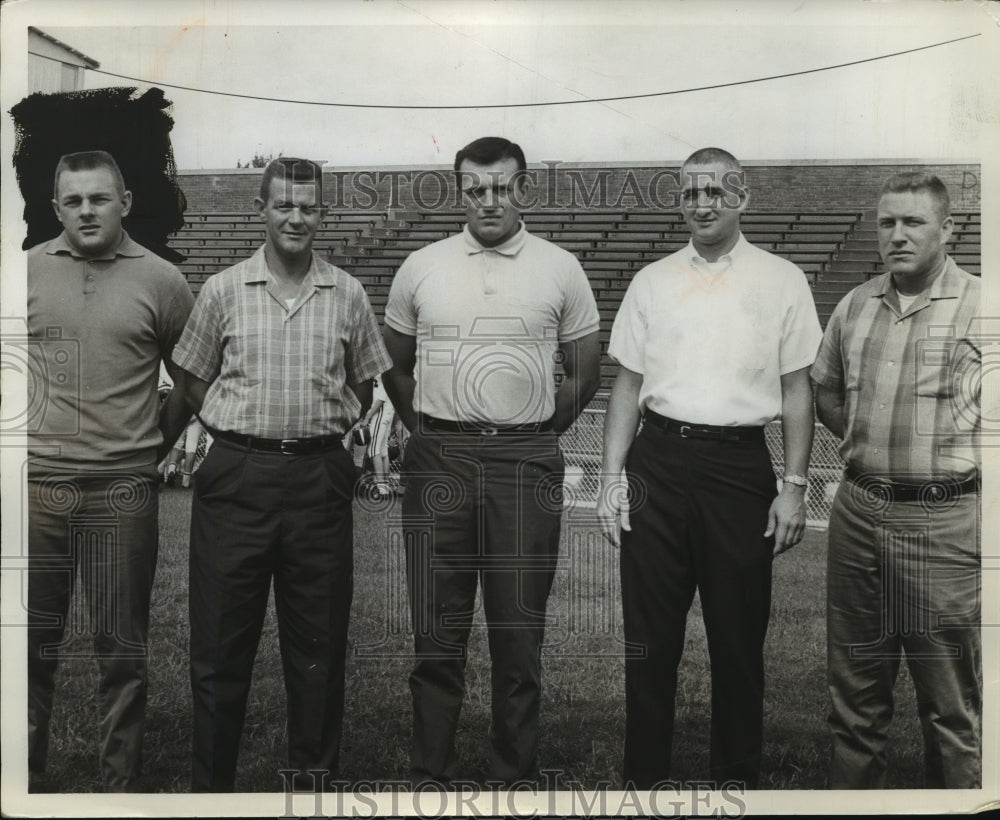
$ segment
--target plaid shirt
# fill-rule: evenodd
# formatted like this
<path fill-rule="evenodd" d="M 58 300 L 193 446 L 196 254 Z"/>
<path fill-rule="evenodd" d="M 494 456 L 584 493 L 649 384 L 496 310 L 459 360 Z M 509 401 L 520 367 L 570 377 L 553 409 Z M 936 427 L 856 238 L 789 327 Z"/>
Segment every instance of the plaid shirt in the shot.
<path fill-rule="evenodd" d="M 172 355 L 175 364 L 210 384 L 201 413 L 202 420 L 211 428 L 254 436 L 279 439 L 344 434 L 359 416 L 361 404 L 347 385 L 361 383 L 389 369 L 391 362 L 383 343 L 372 309 L 360 283 L 342 270 L 315 256 L 295 302 L 289 309 L 278 297 L 277 284 L 269 272 L 262 247 L 254 256 L 210 278 L 202 288 L 186 328 Z"/>
<path fill-rule="evenodd" d="M 982 340 L 977 331 L 981 280 L 963 271 L 948 257 L 943 272 L 903 313 L 889 272 L 860 286 L 845 297 L 833 312 L 811 373 L 813 381 L 844 396 L 845 437 L 839 450 L 848 465 L 861 472 L 906 483 L 931 479 L 966 480 L 979 472 L 980 393 L 979 384 Z"/>

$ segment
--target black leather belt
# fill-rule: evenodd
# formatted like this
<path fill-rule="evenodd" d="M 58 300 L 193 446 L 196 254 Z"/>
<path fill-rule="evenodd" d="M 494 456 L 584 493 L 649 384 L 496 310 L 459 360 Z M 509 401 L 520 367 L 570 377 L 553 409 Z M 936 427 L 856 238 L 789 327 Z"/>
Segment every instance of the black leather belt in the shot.
<path fill-rule="evenodd" d="M 420 414 L 417 422 L 428 429 L 436 431 L 461 433 L 488 436 L 541 433 L 548 432 L 553 429 L 553 422 L 551 418 L 542 422 L 517 425 L 491 425 L 483 422 L 459 421 L 439 419 L 428 415 Z"/>
<path fill-rule="evenodd" d="M 252 451 L 272 453 L 280 453 L 286 455 L 298 455 L 316 453 L 337 446 L 343 448 L 343 436 L 329 436 L 281 439 L 263 438 L 239 434 L 234 432 L 209 429 L 208 431 L 214 438 L 231 443 Z"/>
<path fill-rule="evenodd" d="M 689 423 L 668 418 L 647 409 L 644 416 L 645 423 L 650 424 L 671 434 L 675 434 L 687 438 L 708 439 L 722 441 L 751 441 L 764 439 L 764 426 L 720 426 Z"/>
<path fill-rule="evenodd" d="M 879 495 L 890 501 L 919 501 L 940 503 L 980 490 L 981 481 L 978 475 L 962 481 L 947 479 L 930 480 L 920 483 L 906 482 L 888 479 L 861 472 L 849 466 L 845 470 L 845 478 L 867 492 Z"/>

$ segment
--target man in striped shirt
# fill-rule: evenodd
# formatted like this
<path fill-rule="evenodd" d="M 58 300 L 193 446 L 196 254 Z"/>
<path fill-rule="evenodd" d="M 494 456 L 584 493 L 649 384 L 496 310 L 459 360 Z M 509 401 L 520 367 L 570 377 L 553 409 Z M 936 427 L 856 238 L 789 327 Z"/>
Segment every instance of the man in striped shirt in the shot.
<path fill-rule="evenodd" d="M 879 249 L 888 272 L 852 290 L 835 309 L 810 376 L 817 383 L 817 416 L 840 440 L 847 471 L 830 512 L 828 569 L 828 665 L 833 749 L 830 788 L 883 788 L 886 784 L 886 738 L 893 711 L 893 687 L 904 653 L 915 686 L 924 739 L 927 788 L 978 788 L 981 782 L 980 537 L 979 369 L 981 344 L 975 328 L 981 281 L 958 268 L 945 251 L 953 230 L 948 191 L 937 176 L 905 172 L 889 178 L 882 187 L 877 214 Z"/>
<path fill-rule="evenodd" d="M 190 588 L 191 673 L 194 708 L 192 787 L 194 791 L 232 791 L 254 660 L 273 576 L 280 642 L 287 695 L 289 766 L 300 773 L 296 787 L 322 787 L 307 772 L 337 773 L 343 708 L 346 643 L 352 592 L 354 465 L 341 439 L 371 403 L 372 379 L 392 366 L 361 283 L 313 253 L 312 244 L 325 212 L 320 166 L 307 160 L 280 157 L 265 169 L 260 194 L 253 204 L 266 225 L 266 241 L 254 256 L 207 280 L 174 355 L 190 402 L 216 441 L 196 475 L 191 528 Z"/>

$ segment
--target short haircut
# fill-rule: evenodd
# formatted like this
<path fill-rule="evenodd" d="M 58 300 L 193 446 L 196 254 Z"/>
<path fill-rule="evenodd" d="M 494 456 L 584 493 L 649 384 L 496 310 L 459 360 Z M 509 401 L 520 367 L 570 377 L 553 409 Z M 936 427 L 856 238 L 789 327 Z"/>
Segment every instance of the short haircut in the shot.
<path fill-rule="evenodd" d="M 470 143 L 456 153 L 454 168 L 459 184 L 461 186 L 461 177 L 458 173 L 463 162 L 467 160 L 480 165 L 487 165 L 507 159 L 514 159 L 520 172 L 526 171 L 526 162 L 524 153 L 519 145 L 501 137 L 482 137 Z"/>
<path fill-rule="evenodd" d="M 111 154 L 102 150 L 94 150 L 63 155 L 60 159 L 55 170 L 53 196 L 58 201 L 58 187 L 61 174 L 66 171 L 73 172 L 105 168 L 113 175 L 119 195 L 123 196 L 127 190 L 125 185 L 124 178 L 117 163 Z"/>
<path fill-rule="evenodd" d="M 739 161 L 729 152 L 723 149 L 715 147 L 707 147 L 698 150 L 691 154 L 683 163 L 682 168 L 689 165 L 701 165 L 715 163 L 720 163 L 735 171 L 742 173 L 743 169 Z"/>
<path fill-rule="evenodd" d="M 879 200 L 887 193 L 928 192 L 934 200 L 938 214 L 943 222 L 951 215 L 950 197 L 946 186 L 936 175 L 921 171 L 898 172 L 885 180 L 882 185 L 879 195 Z"/>
<path fill-rule="evenodd" d="M 289 181 L 296 183 L 313 183 L 317 186 L 318 196 L 318 203 L 323 203 L 322 176 L 322 169 L 319 164 L 311 160 L 293 157 L 279 157 L 269 162 L 265 168 L 262 179 L 259 196 L 262 201 L 267 202 L 272 180 Z"/>

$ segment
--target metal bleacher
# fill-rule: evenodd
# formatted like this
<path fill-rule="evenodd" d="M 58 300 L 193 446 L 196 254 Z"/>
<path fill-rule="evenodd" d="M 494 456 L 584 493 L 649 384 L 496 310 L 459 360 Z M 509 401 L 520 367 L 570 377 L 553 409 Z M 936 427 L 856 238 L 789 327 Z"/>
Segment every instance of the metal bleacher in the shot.
<path fill-rule="evenodd" d="M 833 309 L 843 296 L 854 287 L 882 272 L 881 261 L 878 249 L 877 232 L 874 212 L 866 212 L 852 230 L 832 261 L 817 276 L 813 286 L 818 313 L 824 327 Z M 955 226 L 947 251 L 959 266 L 973 275 L 981 275 L 981 214 L 977 212 L 956 212 L 951 215 Z"/>
<path fill-rule="evenodd" d="M 601 314 L 602 349 L 606 344 L 613 318 L 627 286 L 638 269 L 681 248 L 689 239 L 679 211 L 659 212 L 621 209 L 543 210 L 523 214 L 530 231 L 574 253 L 586 271 Z M 804 271 L 813 289 L 821 322 L 824 326 L 835 304 L 853 287 L 881 271 L 873 213 L 859 209 L 822 212 L 749 211 L 741 218 L 741 228 L 750 242 L 794 262 Z M 361 281 L 380 319 L 395 271 L 410 252 L 459 231 L 466 221 L 460 210 L 413 211 L 405 210 L 367 211 L 330 211 L 319 232 L 314 247 L 330 261 L 342 267 Z M 184 228 L 170 240 L 170 247 L 188 257 L 180 266 L 195 293 L 209 276 L 251 255 L 264 241 L 264 227 L 256 213 L 188 213 Z M 980 273 L 981 221 L 979 212 L 954 213 L 955 231 L 948 250 L 959 265 L 975 275 Z M 604 388 L 610 386 L 610 367 L 601 375 Z"/>

